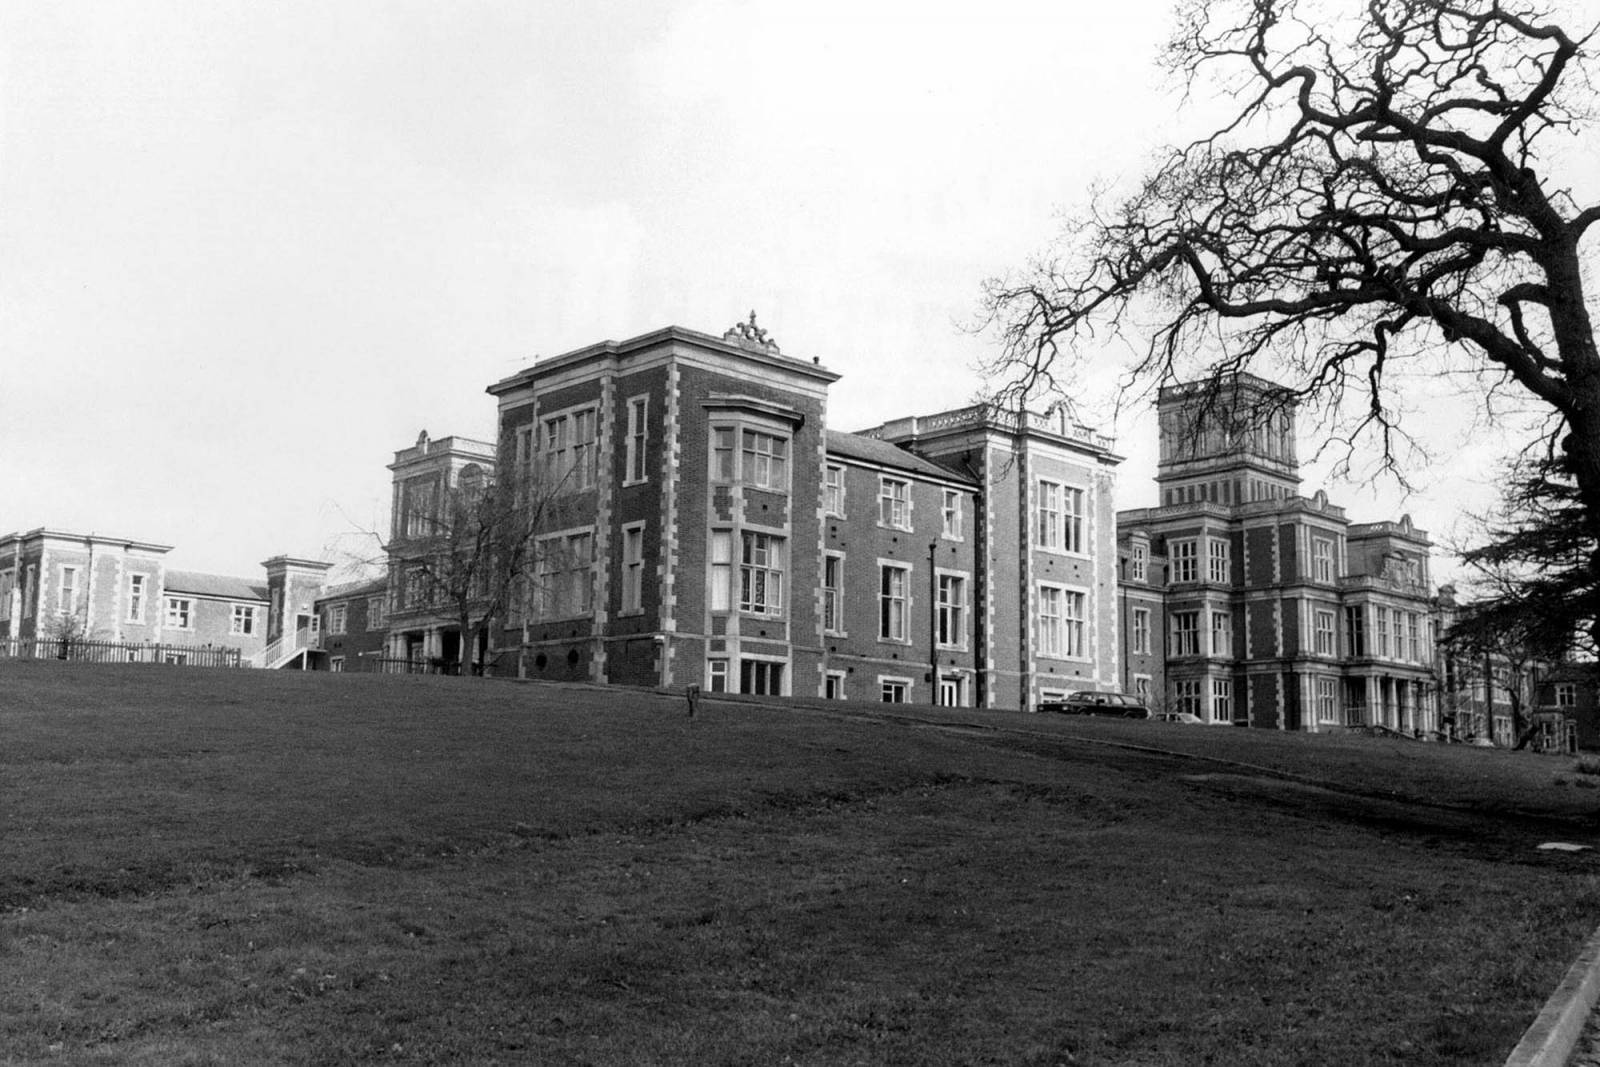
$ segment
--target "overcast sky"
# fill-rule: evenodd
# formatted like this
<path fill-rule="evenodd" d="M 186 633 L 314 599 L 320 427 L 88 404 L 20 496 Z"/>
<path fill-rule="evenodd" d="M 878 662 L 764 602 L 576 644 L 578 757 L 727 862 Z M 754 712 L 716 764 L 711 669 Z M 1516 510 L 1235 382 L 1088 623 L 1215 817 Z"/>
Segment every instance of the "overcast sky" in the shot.
<path fill-rule="evenodd" d="M 354 530 L 387 522 L 389 461 L 419 433 L 492 436 L 495 407 L 483 388 L 541 356 L 673 324 L 718 334 L 752 310 L 789 355 L 814 357 L 845 376 L 832 390 L 830 423 L 845 430 L 967 403 L 980 385 L 972 367 L 988 342 L 961 329 L 977 315 L 983 279 L 1022 266 L 1094 186 L 1132 181 L 1156 147 L 1195 129 L 1153 67 L 1171 0 L 1077 3 L 992 0 L 982 4 L 673 0 L 669 2 L 334 2 L 70 4 L 13 0 L 0 6 L 0 531 L 47 526 L 171 543 L 171 566 L 248 575 L 274 553 L 337 559 Z M 1327 485 L 1358 521 L 1412 514 L 1425 529 L 1445 528 L 1498 442 L 1479 437 L 1408 500 L 1390 485 Z M 1118 505 L 1154 504 L 1152 419 L 1103 424 L 1125 454 Z"/>

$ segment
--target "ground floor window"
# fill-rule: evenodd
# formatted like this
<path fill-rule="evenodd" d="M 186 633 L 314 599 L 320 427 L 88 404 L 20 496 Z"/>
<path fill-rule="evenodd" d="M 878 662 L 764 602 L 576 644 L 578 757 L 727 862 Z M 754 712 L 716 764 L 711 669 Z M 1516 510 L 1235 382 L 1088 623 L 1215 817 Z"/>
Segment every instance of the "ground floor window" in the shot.
<path fill-rule="evenodd" d="M 1233 722 L 1233 687 L 1231 679 L 1213 679 L 1211 687 L 1211 717 L 1213 722 L 1228 723 Z"/>
<path fill-rule="evenodd" d="M 728 692 L 728 669 L 729 665 L 727 659 L 713 659 L 708 661 L 707 674 L 707 691 L 718 693 Z"/>
<path fill-rule="evenodd" d="M 1338 681 L 1334 678 L 1317 678 L 1315 682 L 1315 703 L 1318 722 L 1336 723 L 1340 721 L 1338 706 Z"/>
<path fill-rule="evenodd" d="M 1171 686 L 1173 704 L 1176 711 L 1193 715 L 1197 718 L 1203 717 L 1201 686 L 1200 680 L 1175 680 Z"/>
<path fill-rule="evenodd" d="M 880 698 L 883 703 L 904 703 L 908 700 L 910 685 L 909 679 L 895 678 L 880 678 Z"/>
<path fill-rule="evenodd" d="M 845 672 L 831 671 L 825 675 L 824 695 L 826 699 L 835 700 L 845 700 Z"/>
<path fill-rule="evenodd" d="M 336 673 L 343 672 L 345 667 L 345 661 L 343 657 L 331 657 L 329 663 L 329 670 Z"/>
<path fill-rule="evenodd" d="M 783 663 L 765 660 L 741 659 L 741 692 L 746 694 L 765 695 L 782 695 Z"/>

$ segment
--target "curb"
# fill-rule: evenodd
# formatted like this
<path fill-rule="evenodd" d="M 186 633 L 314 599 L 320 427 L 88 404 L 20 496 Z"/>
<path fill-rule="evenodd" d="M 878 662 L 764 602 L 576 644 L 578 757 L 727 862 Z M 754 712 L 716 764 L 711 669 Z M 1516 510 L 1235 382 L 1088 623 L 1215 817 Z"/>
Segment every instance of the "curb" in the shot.
<path fill-rule="evenodd" d="M 1506 1067 L 1563 1067 L 1575 1049 L 1589 1015 L 1600 996 L 1600 928 L 1591 936 L 1533 1023 L 1505 1062 Z"/>

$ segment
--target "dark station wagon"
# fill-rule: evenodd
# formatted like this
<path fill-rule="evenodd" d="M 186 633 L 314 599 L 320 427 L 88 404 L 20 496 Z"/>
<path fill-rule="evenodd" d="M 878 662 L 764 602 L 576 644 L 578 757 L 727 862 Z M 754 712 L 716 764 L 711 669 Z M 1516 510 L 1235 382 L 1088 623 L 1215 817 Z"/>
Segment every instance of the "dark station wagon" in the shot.
<path fill-rule="evenodd" d="M 1064 700 L 1050 700 L 1039 702 L 1038 711 L 1051 713 L 1100 715 L 1139 719 L 1150 719 L 1150 710 L 1136 697 L 1106 692 L 1077 692 L 1069 694 Z"/>

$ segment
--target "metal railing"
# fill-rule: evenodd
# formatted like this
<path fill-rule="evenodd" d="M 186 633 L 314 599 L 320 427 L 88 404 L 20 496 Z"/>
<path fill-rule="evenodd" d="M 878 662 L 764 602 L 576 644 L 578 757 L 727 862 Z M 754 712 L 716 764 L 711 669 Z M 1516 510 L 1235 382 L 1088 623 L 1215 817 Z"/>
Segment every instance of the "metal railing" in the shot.
<path fill-rule="evenodd" d="M 0 638 L 0 658 L 102 663 L 155 663 L 177 665 L 238 668 L 243 658 L 239 648 L 189 645 L 154 642 L 119 642 L 70 638 L 35 637 L 31 638 Z"/>

